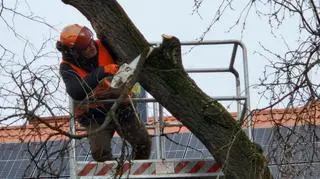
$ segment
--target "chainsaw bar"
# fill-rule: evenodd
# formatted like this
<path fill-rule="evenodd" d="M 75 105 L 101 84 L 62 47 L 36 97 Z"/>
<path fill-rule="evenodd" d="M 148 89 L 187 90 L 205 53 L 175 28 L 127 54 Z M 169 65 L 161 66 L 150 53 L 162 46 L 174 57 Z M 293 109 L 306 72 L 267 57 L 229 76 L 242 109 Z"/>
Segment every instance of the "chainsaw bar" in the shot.
<path fill-rule="evenodd" d="M 129 64 L 125 63 L 120 66 L 118 71 L 117 72 L 114 76 L 111 82 L 111 88 L 115 89 L 119 89 L 124 86 L 124 84 L 130 81 L 137 68 L 138 63 L 141 58 L 141 54 L 140 54 Z M 150 55 L 154 48 L 150 47 L 149 51 L 146 57 L 147 59 L 149 55 Z"/>

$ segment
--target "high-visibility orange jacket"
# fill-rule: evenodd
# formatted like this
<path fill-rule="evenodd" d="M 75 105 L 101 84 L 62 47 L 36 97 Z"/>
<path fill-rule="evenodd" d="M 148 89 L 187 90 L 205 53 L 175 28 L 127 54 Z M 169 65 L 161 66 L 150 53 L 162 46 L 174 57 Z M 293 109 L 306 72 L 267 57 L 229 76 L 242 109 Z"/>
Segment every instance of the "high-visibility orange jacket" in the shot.
<path fill-rule="evenodd" d="M 95 40 L 98 51 L 97 56 L 92 59 L 74 59 L 69 56 L 63 56 L 63 59 L 60 65 L 60 73 L 65 83 L 67 93 L 75 100 L 82 100 L 89 97 L 94 98 L 98 98 L 110 87 L 110 83 L 105 77 L 112 76 L 105 73 L 103 67 L 109 64 L 114 63 L 112 58 L 110 54 L 106 48 L 102 44 L 99 40 Z M 104 105 L 95 103 L 92 103 L 78 106 L 75 110 L 76 117 L 79 116 L 90 109 L 91 113 L 98 113 L 102 111 L 104 115 L 106 111 L 101 109 L 96 109 L 101 107 Z M 91 114 L 94 115 L 103 115 L 101 114 Z"/>

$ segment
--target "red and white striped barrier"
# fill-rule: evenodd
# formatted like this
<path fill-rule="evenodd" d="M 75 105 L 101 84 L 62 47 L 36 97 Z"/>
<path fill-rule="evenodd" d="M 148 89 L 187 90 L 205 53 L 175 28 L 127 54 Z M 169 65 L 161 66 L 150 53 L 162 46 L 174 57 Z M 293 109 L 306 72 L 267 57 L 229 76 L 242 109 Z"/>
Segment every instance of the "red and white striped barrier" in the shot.
<path fill-rule="evenodd" d="M 175 176 L 184 175 L 193 176 L 201 174 L 208 176 L 212 176 L 223 175 L 221 171 L 220 165 L 213 160 L 182 160 L 174 159 L 176 160 L 169 159 L 164 160 L 138 160 L 130 162 L 125 162 L 122 168 L 121 172 L 117 172 L 116 169 L 118 164 L 114 161 L 110 161 L 102 163 L 96 162 L 78 162 L 77 167 L 78 171 L 77 172 L 78 176 L 82 177 L 89 176 L 113 176 L 117 174 L 122 173 L 122 176 L 131 176 L 129 177 L 145 175 L 152 176 L 156 177 L 158 175 Z"/>

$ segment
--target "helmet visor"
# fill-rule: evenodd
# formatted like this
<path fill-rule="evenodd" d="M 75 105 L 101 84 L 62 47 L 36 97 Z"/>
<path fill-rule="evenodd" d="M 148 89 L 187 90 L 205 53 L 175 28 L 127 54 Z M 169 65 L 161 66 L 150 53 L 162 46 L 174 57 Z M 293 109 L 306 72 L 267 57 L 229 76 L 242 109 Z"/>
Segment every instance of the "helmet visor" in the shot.
<path fill-rule="evenodd" d="M 80 50 L 85 49 L 90 45 L 93 39 L 93 32 L 92 34 L 91 30 L 84 26 L 80 31 L 77 38 L 76 39 L 76 40 L 73 47 Z"/>

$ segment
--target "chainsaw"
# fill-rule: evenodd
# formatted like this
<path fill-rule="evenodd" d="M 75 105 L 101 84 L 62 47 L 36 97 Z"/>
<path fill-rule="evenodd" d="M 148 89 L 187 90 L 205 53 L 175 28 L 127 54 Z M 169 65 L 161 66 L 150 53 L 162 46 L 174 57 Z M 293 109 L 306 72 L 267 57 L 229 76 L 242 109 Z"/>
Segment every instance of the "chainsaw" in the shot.
<path fill-rule="evenodd" d="M 127 83 L 132 80 L 132 78 L 136 70 L 138 65 L 141 58 L 141 54 L 140 54 L 132 61 L 129 64 L 125 63 L 120 66 L 119 69 L 115 75 L 114 75 L 110 85 L 112 89 L 120 89 Z M 153 49 L 151 46 L 147 54 L 146 59 L 150 55 L 153 50 Z"/>

